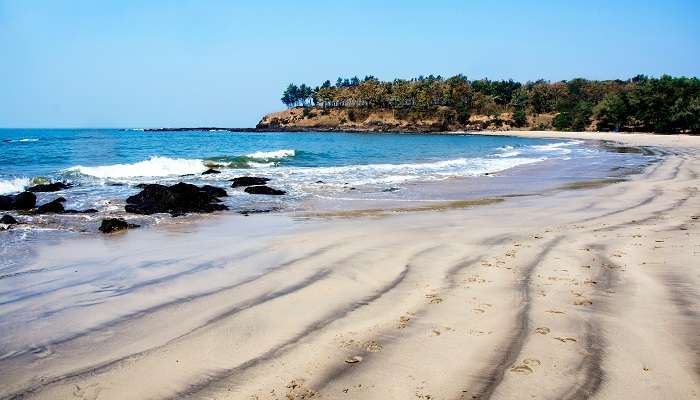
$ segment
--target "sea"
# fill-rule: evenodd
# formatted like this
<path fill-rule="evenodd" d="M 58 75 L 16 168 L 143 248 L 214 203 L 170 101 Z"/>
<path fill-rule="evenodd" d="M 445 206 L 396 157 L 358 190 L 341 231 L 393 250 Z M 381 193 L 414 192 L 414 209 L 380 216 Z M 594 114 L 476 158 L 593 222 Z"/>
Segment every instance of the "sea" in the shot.
<path fill-rule="evenodd" d="M 402 202 L 429 202 L 508 194 L 549 188 L 576 180 L 605 178 L 618 175 L 623 171 L 638 169 L 654 160 L 654 153 L 641 149 L 623 149 L 608 143 L 574 140 L 521 138 L 470 134 L 378 134 L 335 132 L 234 132 L 219 130 L 184 131 L 150 131 L 142 129 L 1 129 L 0 134 L 0 195 L 16 194 L 35 184 L 60 181 L 73 184 L 72 188 L 52 193 L 38 193 L 38 205 L 62 196 L 68 209 L 98 209 L 98 214 L 56 216 L 16 215 L 26 223 L 23 229 L 63 230 L 81 232 L 95 232 L 98 220 L 106 216 L 138 218 L 140 223 L 159 223 L 172 217 L 159 215 L 150 217 L 126 215 L 123 210 L 126 197 L 140 192 L 136 185 L 143 183 L 173 184 L 183 182 L 199 185 L 207 184 L 226 188 L 229 196 L 223 200 L 232 213 L 303 211 L 321 205 L 336 208 L 394 204 Z M 286 191 L 284 196 L 253 195 L 231 186 L 230 180 L 240 176 L 261 176 L 270 178 L 269 186 Z M 220 174 L 201 175 L 209 168 L 216 169 Z"/>

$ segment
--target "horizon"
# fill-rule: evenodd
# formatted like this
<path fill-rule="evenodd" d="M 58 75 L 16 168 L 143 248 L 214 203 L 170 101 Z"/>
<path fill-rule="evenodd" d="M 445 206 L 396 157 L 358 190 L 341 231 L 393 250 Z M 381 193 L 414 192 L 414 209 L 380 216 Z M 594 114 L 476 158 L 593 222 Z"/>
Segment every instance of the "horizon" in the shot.
<path fill-rule="evenodd" d="M 0 85 L 0 127 L 6 129 L 116 129 L 174 127 L 252 127 L 267 113 L 284 109 L 279 96 L 289 83 L 319 84 L 342 77 L 373 75 L 382 80 L 408 79 L 422 75 L 452 76 L 461 73 L 472 79 L 531 81 L 542 79 L 557 81 L 581 78 L 596 80 L 629 79 L 640 74 L 656 77 L 663 75 L 699 77 L 700 65 L 700 4 L 685 0 L 639 4 L 630 1 L 558 4 L 504 2 L 494 5 L 441 1 L 427 7 L 417 2 L 393 2 L 388 6 L 363 2 L 351 6 L 307 4 L 293 5 L 280 2 L 251 5 L 208 3 L 205 7 L 189 1 L 175 6 L 164 3 L 113 2 L 97 4 L 81 1 L 65 7 L 45 1 L 16 3 L 0 0 L 0 49 L 6 57 L 0 71 L 7 78 Z M 356 30 L 349 24 L 361 21 Z"/>

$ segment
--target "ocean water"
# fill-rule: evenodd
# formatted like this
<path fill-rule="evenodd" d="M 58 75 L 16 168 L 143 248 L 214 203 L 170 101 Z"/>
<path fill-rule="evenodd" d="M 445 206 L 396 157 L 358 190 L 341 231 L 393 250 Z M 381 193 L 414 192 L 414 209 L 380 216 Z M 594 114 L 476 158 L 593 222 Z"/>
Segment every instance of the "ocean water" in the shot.
<path fill-rule="evenodd" d="M 62 192 L 38 194 L 39 203 L 61 196 L 67 199 L 66 207 L 76 209 L 97 208 L 101 215 L 121 213 L 125 197 L 139 192 L 133 185 L 140 183 L 171 184 L 182 181 L 197 184 L 208 184 L 228 188 L 229 196 L 224 202 L 234 211 L 255 208 L 283 209 L 300 205 L 315 197 L 339 197 L 379 193 L 386 197 L 400 199 L 403 188 L 426 182 L 437 182 L 488 176 L 523 167 L 541 165 L 577 166 L 587 178 L 603 177 L 616 165 L 634 166 L 646 162 L 644 154 L 620 153 L 579 141 L 469 135 L 427 135 L 332 133 L 238 133 L 221 131 L 149 132 L 137 129 L 66 129 L 32 130 L 0 129 L 0 194 L 16 193 L 33 184 L 54 181 L 72 182 L 75 186 Z M 228 180 L 245 174 L 272 178 L 268 185 L 288 191 L 288 195 L 277 197 L 245 194 L 241 189 L 231 189 Z M 201 175 L 208 167 L 218 169 L 222 174 Z"/>

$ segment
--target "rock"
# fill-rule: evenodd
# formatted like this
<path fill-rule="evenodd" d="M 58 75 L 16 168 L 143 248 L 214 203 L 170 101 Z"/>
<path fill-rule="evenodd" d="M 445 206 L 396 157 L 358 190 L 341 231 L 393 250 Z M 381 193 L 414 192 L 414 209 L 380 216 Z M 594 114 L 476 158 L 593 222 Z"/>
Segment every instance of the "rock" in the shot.
<path fill-rule="evenodd" d="M 218 187 L 209 185 L 205 185 L 200 188 L 200 191 L 204 192 L 214 197 L 227 197 L 228 195 L 225 189 Z"/>
<path fill-rule="evenodd" d="M 231 188 L 259 185 L 263 185 L 269 181 L 269 178 L 261 177 L 246 176 L 244 177 L 238 177 L 231 180 L 232 183 Z"/>
<path fill-rule="evenodd" d="M 50 202 L 46 203 L 42 205 L 37 208 L 36 212 L 40 214 L 49 213 L 62 213 L 65 211 L 64 207 L 62 203 L 66 201 L 62 196 Z"/>
<path fill-rule="evenodd" d="M 145 185 L 140 193 L 127 198 L 125 209 L 127 212 L 139 214 L 169 213 L 174 216 L 181 215 L 190 212 L 206 213 L 229 209 L 225 205 L 219 204 L 215 204 L 218 196 L 210 194 L 214 190 L 201 188 L 195 185 L 184 183 L 179 183 L 172 186 L 167 186 L 156 184 L 151 184 Z"/>
<path fill-rule="evenodd" d="M 10 215 L 3 215 L 1 219 L 0 217 L 0 224 L 4 224 L 9 225 L 18 224 L 18 222 L 15 218 Z"/>
<path fill-rule="evenodd" d="M 246 187 L 244 191 L 247 193 L 252 194 L 275 195 L 283 195 L 287 192 L 280 190 L 276 189 L 262 185 L 259 186 L 252 186 Z"/>
<path fill-rule="evenodd" d="M 215 174 L 220 174 L 221 172 L 217 170 L 213 169 L 210 168 L 202 173 L 202 175 Z"/>
<path fill-rule="evenodd" d="M 36 197 L 33 193 L 29 192 L 23 192 L 16 195 L 0 196 L 0 210 L 28 210 L 34 208 L 36 204 Z"/>
<path fill-rule="evenodd" d="M 63 212 L 65 214 L 91 214 L 96 213 L 99 211 L 95 209 L 78 210 L 68 209 Z"/>
<path fill-rule="evenodd" d="M 101 232 L 106 233 L 110 233 L 127 229 L 140 227 L 140 225 L 128 223 L 124 219 L 118 218 L 106 218 L 108 219 L 103 219 L 101 224 L 99 228 L 98 228 Z"/>
<path fill-rule="evenodd" d="M 53 192 L 66 189 L 72 187 L 72 184 L 68 184 L 61 182 L 56 182 L 52 183 L 46 184 L 41 184 L 30 187 L 26 189 L 29 192 Z"/>

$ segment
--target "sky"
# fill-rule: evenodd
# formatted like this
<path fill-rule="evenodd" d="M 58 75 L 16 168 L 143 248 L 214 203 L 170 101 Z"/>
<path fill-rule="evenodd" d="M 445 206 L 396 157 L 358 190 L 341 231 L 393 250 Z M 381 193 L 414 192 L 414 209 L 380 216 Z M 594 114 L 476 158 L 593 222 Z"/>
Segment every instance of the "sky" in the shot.
<path fill-rule="evenodd" d="M 318 85 L 330 78 L 372 75 L 384 80 L 430 74 L 448 76 L 462 73 L 471 79 L 560 80 L 581 77 L 593 79 L 626 79 L 638 74 L 700 76 L 700 0 L 630 1 L 600 0 L 515 1 L 441 0 L 363 1 L 220 1 L 0 0 L 0 127 L 173 127 L 192 126 L 253 127 L 265 113 L 282 109 L 281 92 L 290 83 Z"/>

